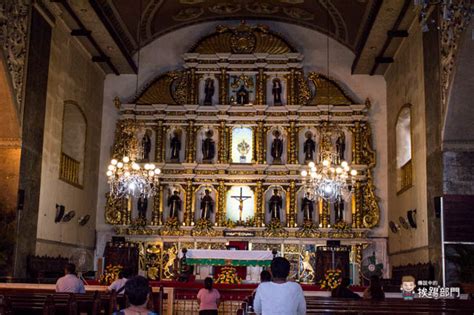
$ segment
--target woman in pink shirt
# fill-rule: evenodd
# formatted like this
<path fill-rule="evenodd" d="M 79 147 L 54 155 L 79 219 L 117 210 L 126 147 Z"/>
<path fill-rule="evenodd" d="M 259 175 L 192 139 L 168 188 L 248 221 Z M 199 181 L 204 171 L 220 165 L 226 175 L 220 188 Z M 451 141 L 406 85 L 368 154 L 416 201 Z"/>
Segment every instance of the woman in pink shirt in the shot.
<path fill-rule="evenodd" d="M 204 288 L 200 289 L 197 295 L 197 299 L 199 304 L 199 315 L 218 315 L 218 308 L 220 301 L 220 294 L 217 289 L 213 289 L 213 282 L 212 278 L 207 277 L 204 282 Z"/>

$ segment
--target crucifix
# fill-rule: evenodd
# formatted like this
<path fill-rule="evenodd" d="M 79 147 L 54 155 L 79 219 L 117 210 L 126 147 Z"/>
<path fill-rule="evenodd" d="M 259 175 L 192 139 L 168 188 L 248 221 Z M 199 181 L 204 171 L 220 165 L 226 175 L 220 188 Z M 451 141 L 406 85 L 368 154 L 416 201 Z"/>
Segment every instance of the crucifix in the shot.
<path fill-rule="evenodd" d="M 252 196 L 243 196 L 243 189 L 244 188 L 240 187 L 240 193 L 239 195 L 231 196 L 231 198 L 233 198 L 239 201 L 239 221 L 242 222 L 243 206 L 244 201 L 250 198 L 252 198 Z"/>

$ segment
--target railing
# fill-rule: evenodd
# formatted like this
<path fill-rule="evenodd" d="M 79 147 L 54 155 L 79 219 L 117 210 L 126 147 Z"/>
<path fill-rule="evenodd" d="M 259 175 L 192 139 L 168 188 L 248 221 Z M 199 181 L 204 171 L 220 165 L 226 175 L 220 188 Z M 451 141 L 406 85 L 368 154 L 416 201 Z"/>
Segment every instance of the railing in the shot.
<path fill-rule="evenodd" d="M 184 296 L 180 296 L 175 298 L 173 307 L 174 311 L 173 314 L 178 315 L 199 315 L 199 306 L 195 295 L 191 296 Z M 239 296 L 234 297 L 230 296 L 220 303 L 218 313 L 221 315 L 235 315 L 241 307 L 242 303 L 241 297 Z"/>
<path fill-rule="evenodd" d="M 61 153 L 60 170 L 59 178 L 73 185 L 81 187 L 81 185 L 79 181 L 80 163 L 80 162 L 74 159 L 63 152 Z"/>
<path fill-rule="evenodd" d="M 400 185 L 398 191 L 399 193 L 404 191 L 411 187 L 413 178 L 412 177 L 412 161 L 411 159 L 407 162 L 400 168 L 399 173 L 399 181 Z"/>

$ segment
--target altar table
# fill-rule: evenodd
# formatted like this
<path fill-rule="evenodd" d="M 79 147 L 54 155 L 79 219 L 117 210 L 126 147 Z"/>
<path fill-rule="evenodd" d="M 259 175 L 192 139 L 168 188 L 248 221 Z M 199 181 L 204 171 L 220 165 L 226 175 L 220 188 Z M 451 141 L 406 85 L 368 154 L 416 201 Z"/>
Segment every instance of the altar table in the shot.
<path fill-rule="evenodd" d="M 221 266 L 227 265 L 238 266 L 270 266 L 273 256 L 272 251 L 257 251 L 235 250 L 213 250 L 195 249 L 186 251 L 186 263 L 193 265 L 198 265 Z"/>

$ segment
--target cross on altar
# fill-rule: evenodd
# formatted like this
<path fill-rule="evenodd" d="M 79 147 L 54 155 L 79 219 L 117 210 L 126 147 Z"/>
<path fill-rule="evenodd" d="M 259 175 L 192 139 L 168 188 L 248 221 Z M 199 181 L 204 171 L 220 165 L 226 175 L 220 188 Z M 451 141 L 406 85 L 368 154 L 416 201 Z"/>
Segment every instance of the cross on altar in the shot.
<path fill-rule="evenodd" d="M 243 190 L 241 186 L 240 188 L 240 194 L 238 195 L 231 196 L 231 198 L 236 199 L 238 202 L 239 200 L 239 221 L 242 222 L 243 206 L 244 201 L 250 198 L 252 198 L 252 196 L 243 196 Z"/>

